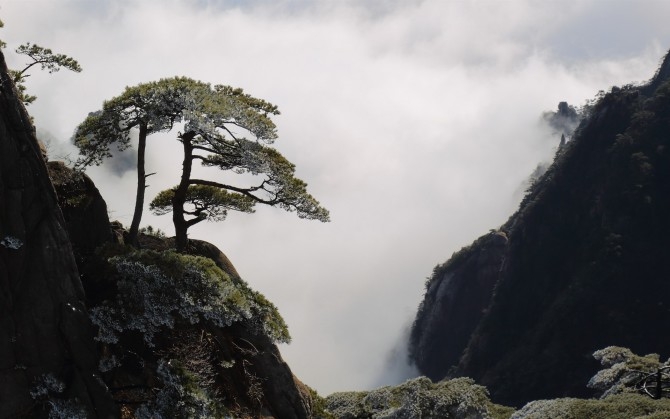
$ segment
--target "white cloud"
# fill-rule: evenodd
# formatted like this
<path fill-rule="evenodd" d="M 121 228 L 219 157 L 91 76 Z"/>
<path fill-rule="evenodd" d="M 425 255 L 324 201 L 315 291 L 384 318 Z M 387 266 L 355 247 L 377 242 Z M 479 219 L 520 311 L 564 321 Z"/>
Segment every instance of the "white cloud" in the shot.
<path fill-rule="evenodd" d="M 111 2 L 10 0 L 3 2 L 0 14 L 6 25 L 1 37 L 13 46 L 29 40 L 75 56 L 84 68 L 83 74 L 34 74 L 27 83 L 38 99 L 30 110 L 40 128 L 66 143 L 78 122 L 128 85 L 176 75 L 237 86 L 280 106 L 278 149 L 297 165 L 298 175 L 309 183 L 311 192 L 333 213 L 331 224 L 304 221 L 275 209 L 261 209 L 254 215 L 234 214 L 225 223 L 194 226 L 190 236 L 210 240 L 225 251 L 247 281 L 277 304 L 289 324 L 295 342 L 281 350 L 296 374 L 321 392 L 367 388 L 401 376 L 389 372 L 388 354 L 396 347 L 422 296 L 424 280 L 434 266 L 481 234 L 502 224 L 515 208 L 520 197 L 513 194 L 539 161 L 550 158 L 556 142 L 539 123 L 540 114 L 563 100 L 579 105 L 605 87 L 649 78 L 670 40 L 670 28 L 657 18 L 668 8 L 664 2 L 634 2 L 625 2 L 575 1 L 549 2 L 525 1 L 367 1 L 334 1 L 236 2 L 157 0 Z M 148 170 L 159 174 L 150 179 L 149 195 L 176 183 L 180 166 L 179 145 L 168 135 L 148 140 Z M 99 167 L 90 173 L 105 196 L 113 216 L 128 224 L 133 210 L 134 172 L 115 179 Z M 632 38 L 622 50 L 601 34 L 615 34 L 607 22 L 617 22 L 617 39 Z M 171 232 L 170 219 L 147 216 L 143 222 Z"/>

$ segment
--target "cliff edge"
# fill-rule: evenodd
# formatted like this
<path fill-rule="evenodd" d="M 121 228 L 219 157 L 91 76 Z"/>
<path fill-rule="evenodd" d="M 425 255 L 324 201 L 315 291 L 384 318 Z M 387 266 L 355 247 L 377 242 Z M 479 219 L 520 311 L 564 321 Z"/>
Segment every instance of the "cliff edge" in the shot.
<path fill-rule="evenodd" d="M 118 416 L 118 412 L 105 385 L 100 381 L 97 366 L 98 361 L 91 325 L 84 303 L 85 297 L 61 212 L 29 117 L 9 77 L 4 57 L 0 52 L 0 313 L 0 418 L 19 417 L 46 417 L 53 411 L 105 418 Z"/>

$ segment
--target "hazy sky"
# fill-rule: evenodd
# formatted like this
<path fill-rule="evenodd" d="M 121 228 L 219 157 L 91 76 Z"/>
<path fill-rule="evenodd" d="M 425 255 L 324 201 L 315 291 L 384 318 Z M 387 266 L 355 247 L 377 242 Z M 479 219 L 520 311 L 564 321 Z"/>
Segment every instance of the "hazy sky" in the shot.
<path fill-rule="evenodd" d="M 279 106 L 277 149 L 297 165 L 297 175 L 309 184 L 309 191 L 331 211 L 332 223 L 301 220 L 276 208 L 259 208 L 256 214 L 235 214 L 223 223 L 201 223 L 190 230 L 190 236 L 213 242 L 229 256 L 244 279 L 274 302 L 288 322 L 294 341 L 280 350 L 296 375 L 324 395 L 334 391 L 364 389 L 403 380 L 412 372 L 403 365 L 403 336 L 422 297 L 424 282 L 435 266 L 480 235 L 502 224 L 518 205 L 525 180 L 539 162 L 550 159 L 559 139 L 540 123 L 540 115 L 564 100 L 577 106 L 609 86 L 648 80 L 670 44 L 670 1 L 655 1 L 369 0 L 257 0 L 253 1 L 177 0 L 5 0 L 0 3 L 0 17 L 6 24 L 0 35 L 8 44 L 6 54 L 10 66 L 19 67 L 23 62 L 11 50 L 29 40 L 77 58 L 85 71 L 79 74 L 61 72 L 53 75 L 33 73 L 26 84 L 39 99 L 28 108 L 43 139 L 50 139 L 53 155 L 66 154 L 72 132 L 88 113 L 100 108 L 103 100 L 120 94 L 125 86 L 177 75 L 240 87 Z M 159 173 L 149 179 L 148 198 L 179 181 L 180 149 L 173 135 L 149 138 L 147 171 Z M 111 218 L 130 224 L 135 190 L 135 171 L 119 175 L 103 167 L 88 171 L 107 201 Z M 153 217 L 147 212 L 143 221 L 172 234 L 171 217 Z"/>

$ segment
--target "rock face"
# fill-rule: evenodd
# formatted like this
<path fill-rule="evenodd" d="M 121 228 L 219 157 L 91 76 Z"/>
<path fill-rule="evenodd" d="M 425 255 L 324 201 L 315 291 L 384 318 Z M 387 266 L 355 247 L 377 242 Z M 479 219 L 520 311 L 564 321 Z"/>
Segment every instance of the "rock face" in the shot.
<path fill-rule="evenodd" d="M 126 416 L 142 403 L 154 403 L 151 390 L 160 387 L 156 380 L 156 368 L 161 359 L 173 359 L 198 372 L 206 371 L 206 383 L 220 398 L 235 417 L 265 417 L 306 419 L 312 417 L 312 399 L 308 388 L 297 379 L 283 360 L 276 345 L 267 335 L 257 332 L 254 327 L 243 322 L 222 328 L 202 323 L 166 330 L 152 348 L 148 347 L 132 333 L 122 336 L 118 346 L 100 345 L 102 353 L 108 361 L 113 354 L 117 366 L 101 374 L 104 381 L 110 388 L 114 399 L 122 408 Z M 95 251 L 106 242 L 113 247 L 123 243 L 124 231 L 119 222 L 110 223 L 107 214 L 106 203 L 93 183 L 86 175 L 76 172 L 59 162 L 49 162 L 48 166 L 72 243 L 89 306 L 94 308 L 106 300 L 115 298 L 117 289 L 114 276 L 105 258 Z M 242 280 L 231 262 L 217 247 L 208 242 L 191 239 L 189 245 L 190 253 L 211 259 L 223 271 L 238 282 Z M 140 234 L 139 241 L 142 248 L 162 252 L 174 248 L 174 239 L 156 235 Z"/>
<path fill-rule="evenodd" d="M 92 181 L 86 174 L 73 171 L 60 161 L 48 161 L 47 168 L 58 198 L 58 203 L 62 210 L 65 220 L 70 240 L 75 250 L 75 254 L 79 251 L 91 250 L 111 240 L 112 231 L 109 224 L 106 203 Z"/>
<path fill-rule="evenodd" d="M 434 380 L 442 379 L 450 367 L 456 365 L 474 330 L 486 313 L 507 249 L 507 236 L 501 232 L 493 232 L 475 241 L 473 245 L 458 252 L 446 264 L 436 267 L 432 279 L 428 284 L 423 302 L 419 310 L 411 336 L 412 346 L 411 356 L 417 364 L 418 368 Z"/>
<path fill-rule="evenodd" d="M 670 265 L 667 261 L 670 248 L 670 85 L 668 56 L 656 76 L 647 86 L 615 88 L 593 105 L 571 139 L 558 153 L 554 163 L 529 191 L 517 212 L 500 229 L 509 240 L 493 246 L 491 234 L 483 237 L 438 269 L 428 284 L 426 295 L 415 321 L 409 350 L 422 373 L 436 379 L 451 375 L 469 376 L 489 388 L 493 401 L 518 406 L 530 400 L 567 396 L 589 396 L 586 381 L 599 368 L 590 355 L 596 350 L 611 345 L 626 346 L 638 353 L 660 352 L 663 357 L 669 356 L 665 328 L 670 321 Z"/>
<path fill-rule="evenodd" d="M 0 417 L 46 417 L 52 408 L 70 408 L 74 411 L 86 411 L 89 417 L 115 417 L 118 413 L 106 388 L 96 375 L 98 360 L 84 304 L 84 294 L 64 223 L 30 119 L 17 97 L 3 58 L 0 53 L 0 226 L 0 364 Z"/>

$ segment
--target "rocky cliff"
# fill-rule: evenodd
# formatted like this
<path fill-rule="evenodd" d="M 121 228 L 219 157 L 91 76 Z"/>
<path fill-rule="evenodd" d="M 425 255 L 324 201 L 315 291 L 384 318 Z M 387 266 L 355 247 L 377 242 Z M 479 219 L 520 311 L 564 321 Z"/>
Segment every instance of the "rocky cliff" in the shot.
<path fill-rule="evenodd" d="M 0 275 L 0 419 L 21 417 L 54 418 L 215 417 L 306 419 L 313 416 L 313 392 L 294 376 L 274 343 L 289 341 L 287 328 L 274 306 L 245 283 L 225 255 L 210 243 L 193 240 L 189 256 L 173 252 L 174 240 L 157 234 L 141 234 L 141 250 L 124 244 L 125 232 L 119 223 L 109 223 L 105 201 L 89 177 L 58 162 L 47 162 L 30 119 L 18 97 L 0 53 Z"/>
<path fill-rule="evenodd" d="M 105 385 L 99 379 L 98 362 L 91 325 L 84 304 L 85 297 L 60 209 L 30 120 L 7 73 L 4 57 L 0 55 L 0 338 L 0 418 L 19 417 L 46 417 L 53 412 L 68 416 L 85 415 L 89 417 L 116 417 L 118 412 Z"/>
<path fill-rule="evenodd" d="M 669 352 L 664 328 L 670 321 L 670 265 L 666 256 L 670 251 L 670 128 L 670 61 L 667 57 L 654 78 L 647 85 L 614 88 L 589 107 L 572 140 L 559 150 L 553 165 L 529 190 L 518 211 L 496 232 L 480 238 L 434 271 L 411 334 L 410 353 L 420 370 L 432 378 L 465 375 L 488 387 L 494 401 L 518 406 L 532 399 L 588 395 L 585 385 L 597 367 L 590 354 L 608 345 L 626 346 L 640 353 Z"/>
<path fill-rule="evenodd" d="M 492 232 L 478 239 L 473 245 L 458 252 L 445 264 L 435 268 L 432 280 L 427 283 L 426 293 L 411 334 L 413 344 L 412 356 L 420 370 L 433 380 L 443 379 L 448 369 L 457 363 L 473 332 L 486 313 L 507 249 L 507 238 L 504 232 Z"/>
<path fill-rule="evenodd" d="M 96 318 L 96 325 L 115 335 L 114 339 L 97 334 L 98 346 L 101 353 L 100 374 L 125 417 L 144 417 L 148 415 L 176 415 L 180 417 L 266 417 L 306 419 L 312 416 L 312 391 L 293 375 L 289 367 L 282 359 L 275 342 L 277 334 L 285 333 L 285 325 L 272 305 L 246 286 L 228 258 L 216 246 L 203 241 L 191 240 L 190 251 L 193 256 L 174 255 L 174 239 L 149 230 L 139 237 L 141 252 L 123 244 L 126 231 L 116 222 L 110 224 L 104 200 L 90 178 L 67 167 L 62 162 L 49 162 L 48 167 L 72 242 L 88 305 Z M 183 287 L 192 277 L 183 274 L 176 283 L 155 282 L 174 279 L 160 270 L 175 272 L 192 263 L 192 275 L 209 272 L 197 278 L 222 280 L 235 295 L 235 304 L 209 298 L 221 284 L 217 282 L 204 289 L 201 284 Z M 215 312 L 217 305 L 225 305 L 224 311 L 233 311 L 241 304 L 250 312 L 237 317 Z M 142 268 L 128 277 L 128 272 L 119 267 L 128 267 L 129 263 Z M 121 311 L 134 320 L 129 323 L 113 316 Z M 277 325 L 262 324 L 261 316 L 273 320 Z M 129 286 L 128 281 L 142 283 L 141 287 Z M 189 304 L 186 298 L 196 300 L 198 304 Z M 153 303 L 152 307 L 142 306 L 145 301 Z M 165 285 L 178 292 L 166 292 Z M 217 321 L 225 317 L 226 325 Z"/>

